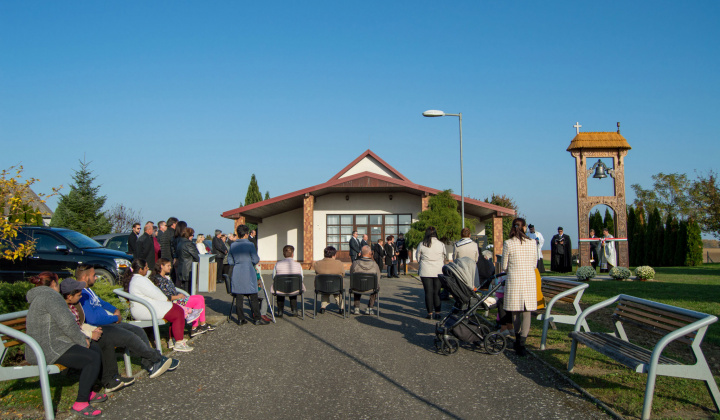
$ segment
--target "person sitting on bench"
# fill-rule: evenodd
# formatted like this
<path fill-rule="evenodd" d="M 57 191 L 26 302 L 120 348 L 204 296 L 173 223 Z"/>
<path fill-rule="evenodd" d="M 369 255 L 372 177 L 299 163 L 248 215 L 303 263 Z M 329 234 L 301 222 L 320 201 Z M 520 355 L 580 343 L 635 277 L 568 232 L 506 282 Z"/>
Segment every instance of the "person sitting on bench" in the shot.
<path fill-rule="evenodd" d="M 72 406 L 71 411 L 84 417 L 100 417 L 103 411 L 94 408 L 91 404 L 107 401 L 107 395 L 93 392 L 92 388 L 100 373 L 101 368 L 102 352 L 99 345 L 84 335 L 59 293 L 60 289 L 57 274 L 49 272 L 43 272 L 29 279 L 36 286 L 27 292 L 26 297 L 30 305 L 26 319 L 26 333 L 37 341 L 43 352 L 47 364 L 58 364 L 80 371 L 80 376 L 76 400 Z M 38 364 L 34 351 L 25 351 L 25 358 L 29 363 Z"/>

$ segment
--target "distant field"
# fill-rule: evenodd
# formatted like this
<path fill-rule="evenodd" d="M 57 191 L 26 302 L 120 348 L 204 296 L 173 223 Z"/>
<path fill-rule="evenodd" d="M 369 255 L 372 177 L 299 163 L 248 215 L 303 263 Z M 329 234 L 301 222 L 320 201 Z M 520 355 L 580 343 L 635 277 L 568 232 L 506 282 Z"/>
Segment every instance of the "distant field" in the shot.
<path fill-rule="evenodd" d="M 707 262 L 707 258 L 709 257 L 711 261 L 716 263 L 720 263 L 720 248 L 703 248 L 703 262 Z M 543 250 L 543 259 L 549 262 L 550 258 L 550 250 Z M 578 253 L 577 249 L 573 249 L 573 254 Z"/>

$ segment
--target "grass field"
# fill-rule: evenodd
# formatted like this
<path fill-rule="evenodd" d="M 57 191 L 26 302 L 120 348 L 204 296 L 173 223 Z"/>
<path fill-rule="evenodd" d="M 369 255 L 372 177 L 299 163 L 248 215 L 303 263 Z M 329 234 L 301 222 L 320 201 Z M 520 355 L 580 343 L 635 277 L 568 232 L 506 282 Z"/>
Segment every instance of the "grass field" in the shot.
<path fill-rule="evenodd" d="M 528 343 L 539 357 L 558 369 L 593 395 L 623 415 L 631 418 L 640 417 L 647 375 L 634 373 L 624 366 L 584 346 L 579 346 L 574 373 L 567 373 L 567 364 L 571 339 L 567 336 L 574 326 L 558 324 L 557 329 L 549 331 L 546 351 L 539 351 L 542 325 L 539 321 L 534 321 Z M 720 316 L 720 264 L 708 264 L 700 267 L 679 267 L 657 268 L 655 281 L 592 281 L 583 296 L 581 307 L 586 307 L 619 294 L 626 294 L 714 315 Z M 678 378 L 658 377 L 652 412 L 652 418 L 720 418 L 714 411 L 714 405 L 703 382 Z M 718 383 L 720 383 L 720 324 L 715 322 L 709 329 L 702 347 Z M 612 326 L 607 317 L 609 312 L 605 310 L 604 315 L 593 316 L 588 319 L 591 330 L 612 332 Z M 651 348 L 660 337 L 627 327 L 629 338 L 638 337 L 638 344 Z M 671 345 L 663 355 L 692 363 L 687 345 Z M 557 306 L 559 312 L 568 311 L 570 305 Z"/>

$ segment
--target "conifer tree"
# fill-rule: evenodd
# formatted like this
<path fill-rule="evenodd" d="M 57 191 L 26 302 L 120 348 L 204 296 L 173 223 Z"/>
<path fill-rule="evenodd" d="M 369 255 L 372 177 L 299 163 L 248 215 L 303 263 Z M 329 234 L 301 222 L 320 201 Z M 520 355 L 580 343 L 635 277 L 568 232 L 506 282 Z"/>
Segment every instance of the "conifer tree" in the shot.
<path fill-rule="evenodd" d="M 653 258 L 655 262 L 655 266 L 661 267 L 666 265 L 663 259 L 664 237 L 664 227 L 662 222 L 662 218 L 659 212 L 658 208 L 654 208 L 653 215 L 657 222 L 657 226 L 653 234 Z"/>
<path fill-rule="evenodd" d="M 686 266 L 698 266 L 702 265 L 702 256 L 703 248 L 701 236 L 701 228 L 697 222 L 692 218 L 688 220 L 687 227 L 687 249 Z"/>
<path fill-rule="evenodd" d="M 406 236 L 408 248 L 414 249 L 423 240 L 426 228 L 430 226 L 435 227 L 439 240 L 446 242 L 456 240 L 460 238 L 460 234 L 462 227 L 462 219 L 458 209 L 458 203 L 451 195 L 451 191 L 447 190 L 430 197 L 427 210 L 419 213 L 417 222 L 413 223 Z M 471 231 L 474 231 L 474 220 L 466 218 L 466 225 Z"/>
<path fill-rule="evenodd" d="M 269 191 L 266 191 L 265 195 L 264 200 L 266 200 L 270 199 L 270 196 Z"/>
<path fill-rule="evenodd" d="M 678 234 L 677 237 L 675 257 L 675 266 L 685 266 L 688 250 L 687 244 L 688 232 L 688 226 L 687 222 L 683 220 L 679 222 Z"/>
<path fill-rule="evenodd" d="M 630 204 L 627 208 L 627 230 L 629 257 L 629 262 L 630 266 L 637 266 L 635 259 L 634 249 L 636 245 L 634 241 L 636 220 L 635 219 L 635 210 Z"/>
<path fill-rule="evenodd" d="M 258 185 L 255 174 L 252 174 L 250 182 L 247 191 L 244 205 L 247 206 L 259 202 L 263 200 L 263 198 Z"/>
<path fill-rule="evenodd" d="M 593 213 L 591 213 L 589 223 L 589 228 L 594 230 L 597 237 L 602 236 L 603 221 L 602 217 L 598 209 Z"/>
<path fill-rule="evenodd" d="M 675 262 L 674 255 L 675 257 L 675 249 L 677 237 L 677 222 L 672 213 L 667 215 L 665 226 L 663 256 L 662 260 L 666 266 L 673 266 Z"/>
<path fill-rule="evenodd" d="M 608 208 L 606 208 L 605 217 L 604 215 L 603 223 L 603 227 L 608 229 L 609 233 L 614 236 L 615 236 L 615 227 L 613 215 L 610 212 Z"/>
<path fill-rule="evenodd" d="M 76 170 L 73 176 L 74 184 L 70 184 L 70 190 L 68 194 L 61 194 L 57 208 L 51 220 L 50 226 L 68 228 L 79 232 L 91 237 L 98 235 L 110 233 L 111 225 L 102 209 L 107 197 L 99 194 L 100 186 L 94 186 L 93 181 L 97 178 L 92 176 L 92 172 L 88 169 L 90 162 L 83 160 L 80 164 L 80 170 Z"/>
<path fill-rule="evenodd" d="M 656 211 L 652 211 L 649 215 L 648 220 L 645 231 L 645 247 L 644 251 L 645 259 L 644 264 L 651 266 L 656 266 L 655 255 L 654 239 L 656 239 L 656 233 L 659 223 L 660 223 L 658 219 L 659 215 Z"/>
<path fill-rule="evenodd" d="M 633 241 L 635 245 L 635 250 L 633 251 L 635 255 L 635 266 L 646 265 L 644 250 L 645 248 L 645 232 L 646 228 L 645 223 L 644 210 L 642 206 L 637 206 L 635 213 L 635 229 Z"/>

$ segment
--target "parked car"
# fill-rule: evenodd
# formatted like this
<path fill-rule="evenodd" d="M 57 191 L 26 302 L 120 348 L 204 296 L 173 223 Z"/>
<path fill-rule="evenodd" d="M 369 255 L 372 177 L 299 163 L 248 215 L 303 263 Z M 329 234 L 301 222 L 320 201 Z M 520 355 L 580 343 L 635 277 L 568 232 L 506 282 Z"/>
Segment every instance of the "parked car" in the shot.
<path fill-rule="evenodd" d="M 21 228 L 16 239 L 17 243 L 31 240 L 35 241 L 35 251 L 31 256 L 15 261 L 0 259 L 0 281 L 12 282 L 25 279 L 44 271 L 50 271 L 55 273 L 60 277 L 68 277 L 72 274 L 67 270 L 73 270 L 81 263 L 93 266 L 99 281 L 106 281 L 112 284 L 116 283 L 122 273 L 131 266 L 132 257 L 123 252 L 104 248 L 100 243 L 78 232 L 69 229 L 27 226 Z"/>
<path fill-rule="evenodd" d="M 128 236 L 133 232 L 128 232 L 126 233 L 114 233 L 94 236 L 93 239 L 99 243 L 105 248 L 123 252 L 126 253 L 128 252 Z"/>

